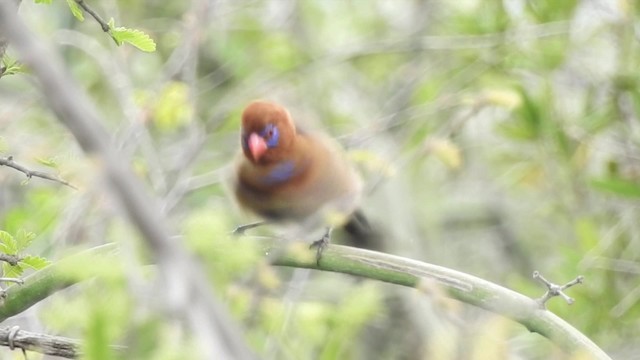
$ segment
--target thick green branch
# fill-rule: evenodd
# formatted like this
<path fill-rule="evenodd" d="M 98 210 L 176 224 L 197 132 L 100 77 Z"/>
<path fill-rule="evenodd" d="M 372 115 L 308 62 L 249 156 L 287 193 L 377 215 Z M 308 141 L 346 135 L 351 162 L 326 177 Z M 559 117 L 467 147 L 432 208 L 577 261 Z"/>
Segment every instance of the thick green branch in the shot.
<path fill-rule="evenodd" d="M 609 359 L 611 358 L 588 338 L 556 315 L 544 309 L 534 300 L 516 292 L 479 278 L 447 268 L 393 255 L 331 244 L 323 253 L 319 267 L 312 252 L 295 250 L 296 246 L 290 247 L 275 259 L 275 265 L 314 269 L 344 273 L 415 288 L 419 290 L 427 284 L 437 283 L 453 298 L 507 317 L 527 327 L 530 331 L 539 333 L 569 353 L 580 353 L 587 354 L 593 359 Z M 265 240 L 265 251 L 276 251 L 274 242 Z"/>
<path fill-rule="evenodd" d="M 323 253 L 319 266 L 316 264 L 315 251 L 308 249 L 307 243 L 293 243 L 284 250 L 280 249 L 276 240 L 268 239 L 255 239 L 264 245 L 262 249 L 269 253 L 277 254 L 273 263 L 280 266 L 315 269 L 354 275 L 366 278 L 414 288 L 421 290 L 436 283 L 452 298 L 465 302 L 507 317 L 544 336 L 569 353 L 583 353 L 594 359 L 611 359 L 600 348 L 580 332 L 552 313 L 541 308 L 535 300 L 513 291 L 479 278 L 443 267 L 387 254 L 331 244 Z M 41 270 L 26 278 L 24 286 L 14 285 L 7 289 L 7 298 L 4 305 L 0 307 L 0 321 L 18 314 L 56 291 L 98 275 L 90 266 L 82 266 L 84 273 L 73 277 L 68 269 L 77 269 L 80 261 L 96 261 L 96 255 L 107 259 L 117 253 L 117 245 L 108 244 L 71 256 Z"/>
<path fill-rule="evenodd" d="M 23 285 L 14 284 L 6 289 L 6 297 L 0 308 L 0 322 L 21 313 L 50 295 L 58 291 L 90 278 L 97 276 L 104 267 L 98 266 L 90 266 L 90 264 L 96 265 L 98 261 L 104 261 L 118 253 L 118 246 L 112 243 L 100 246 L 72 255 L 54 263 L 26 277 Z"/>

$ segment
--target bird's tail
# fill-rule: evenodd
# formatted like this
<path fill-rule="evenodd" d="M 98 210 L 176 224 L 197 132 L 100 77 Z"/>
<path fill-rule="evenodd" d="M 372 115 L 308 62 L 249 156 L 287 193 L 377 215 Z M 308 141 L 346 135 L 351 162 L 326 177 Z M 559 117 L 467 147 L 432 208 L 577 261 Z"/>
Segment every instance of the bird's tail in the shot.
<path fill-rule="evenodd" d="M 344 226 L 345 231 L 347 232 L 349 236 L 348 243 L 356 247 L 380 251 L 384 251 L 384 244 L 382 235 L 378 229 L 371 225 L 361 210 L 357 209 L 350 217 L 348 221 Z"/>

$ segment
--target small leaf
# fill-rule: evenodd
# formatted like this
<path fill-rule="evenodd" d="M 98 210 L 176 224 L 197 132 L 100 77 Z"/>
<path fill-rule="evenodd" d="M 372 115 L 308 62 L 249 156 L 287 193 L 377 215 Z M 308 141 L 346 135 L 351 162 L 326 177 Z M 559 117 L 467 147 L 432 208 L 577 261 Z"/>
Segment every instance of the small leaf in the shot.
<path fill-rule="evenodd" d="M 36 160 L 37 161 L 41 164 L 47 166 L 47 167 L 56 168 L 58 167 L 58 164 L 55 158 L 48 158 L 48 159 L 37 157 Z"/>
<path fill-rule="evenodd" d="M 155 51 L 156 47 L 155 42 L 145 33 L 139 30 L 122 27 L 118 27 L 116 28 L 112 26 L 112 20 L 109 23 L 110 29 L 111 27 L 110 33 L 112 37 L 116 42 L 119 46 L 123 43 L 128 43 L 141 50 L 147 52 L 151 52 Z"/>
<path fill-rule="evenodd" d="M 74 0 L 67 0 L 67 3 L 73 16 L 80 21 L 84 21 L 84 17 L 82 9 L 79 7 L 78 3 Z"/>
<path fill-rule="evenodd" d="M 14 255 L 18 252 L 17 243 L 15 239 L 12 235 L 7 232 L 3 231 L 0 230 L 0 241 L 4 246 L 4 251 L 5 253 L 10 255 Z"/>
<path fill-rule="evenodd" d="M 52 0 L 35 0 L 36 5 L 37 4 L 41 3 L 42 4 L 51 4 L 52 2 Z"/>
<path fill-rule="evenodd" d="M 18 73 L 22 73 L 26 72 L 25 67 L 20 63 L 16 60 L 7 55 L 6 54 L 2 60 L 2 66 L 4 66 L 4 70 L 0 75 L 4 76 L 9 75 L 14 75 Z"/>
<path fill-rule="evenodd" d="M 7 263 L 3 263 L 2 266 L 3 271 L 2 272 L 4 277 L 16 278 L 20 277 L 23 273 L 24 269 L 20 264 L 13 266 Z"/>
<path fill-rule="evenodd" d="M 598 190 L 629 198 L 640 198 L 640 183 L 633 181 L 623 179 L 619 178 L 605 178 L 603 179 L 592 179 L 590 183 L 592 187 Z"/>
<path fill-rule="evenodd" d="M 20 261 L 19 265 L 28 267 L 37 270 L 41 269 L 49 265 L 50 263 L 48 260 L 42 257 L 29 255 L 25 257 Z"/>
<path fill-rule="evenodd" d="M 425 141 L 424 147 L 427 152 L 435 154 L 437 158 L 441 161 L 447 166 L 452 169 L 456 169 L 460 168 L 462 161 L 462 157 L 461 152 L 459 147 L 448 139 L 444 138 L 430 138 Z"/>
<path fill-rule="evenodd" d="M 21 251 L 27 248 L 32 242 L 35 239 L 36 235 L 23 229 L 19 229 L 15 237 L 16 242 L 18 251 Z"/>
<path fill-rule="evenodd" d="M 153 119 L 159 130 L 165 132 L 170 132 L 174 131 L 191 120 L 193 114 L 193 110 L 189 100 L 189 88 L 184 82 L 169 82 L 162 90 L 156 102 Z"/>

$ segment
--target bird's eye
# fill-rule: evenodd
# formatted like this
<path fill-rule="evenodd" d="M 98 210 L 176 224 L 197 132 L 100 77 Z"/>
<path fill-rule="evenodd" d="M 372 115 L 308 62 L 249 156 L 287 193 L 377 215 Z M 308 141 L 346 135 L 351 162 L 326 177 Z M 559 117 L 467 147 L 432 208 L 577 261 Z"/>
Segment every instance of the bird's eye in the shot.
<path fill-rule="evenodd" d="M 277 146 L 279 141 L 279 132 L 277 127 L 272 124 L 270 124 L 263 130 L 262 135 L 265 139 L 269 148 L 273 148 Z"/>

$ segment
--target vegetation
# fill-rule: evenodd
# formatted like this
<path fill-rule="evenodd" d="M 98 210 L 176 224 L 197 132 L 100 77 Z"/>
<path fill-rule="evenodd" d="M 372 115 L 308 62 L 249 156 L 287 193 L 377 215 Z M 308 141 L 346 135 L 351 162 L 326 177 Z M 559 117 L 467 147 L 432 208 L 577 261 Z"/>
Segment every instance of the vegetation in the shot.
<path fill-rule="evenodd" d="M 321 268 L 364 276 L 301 269 L 314 268 L 313 253 L 296 241 L 282 255 L 273 241 L 283 230 L 273 227 L 257 228 L 239 239 L 229 235 L 235 226 L 254 220 L 236 209 L 228 190 L 228 176 L 238 149 L 239 113 L 252 98 L 267 98 L 287 105 L 297 120 L 329 132 L 341 142 L 360 169 L 368 189 L 361 208 L 383 234 L 385 252 L 473 275 L 534 299 L 547 290 L 531 277 L 535 269 L 558 285 L 584 275 L 584 283 L 565 291 L 576 301 L 571 305 L 554 297 L 545 306 L 614 358 L 629 358 L 640 350 L 636 341 L 640 328 L 640 228 L 638 203 L 640 196 L 640 5 L 631 0 L 603 2 L 555 1 L 444 1 L 236 0 L 178 2 L 69 0 L 65 2 L 23 1 L 12 17 L 25 22 L 29 32 L 12 33 L 5 8 L 0 19 L 0 243 L 3 276 L 25 280 L 25 285 L 9 283 L 1 309 L 0 344 L 12 346 L 4 327 L 21 326 L 13 341 L 18 347 L 30 332 L 62 336 L 88 359 L 166 359 L 207 358 L 217 343 L 203 344 L 202 339 L 225 339 L 226 356 L 244 354 L 246 344 L 261 359 L 510 359 L 584 359 L 599 353 L 570 352 L 575 346 L 555 337 L 536 334 L 538 324 L 524 321 L 525 314 L 498 307 L 496 302 L 467 298 L 436 275 L 387 278 L 376 266 L 354 272 L 348 255 L 380 260 L 375 254 L 333 246 Z M 28 49 L 29 33 L 50 48 Z M 0 357 L 23 357 L 7 348 L 0 348 Z M 44 56 L 51 48 L 63 61 Z"/>

